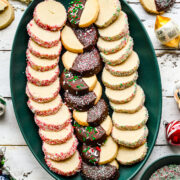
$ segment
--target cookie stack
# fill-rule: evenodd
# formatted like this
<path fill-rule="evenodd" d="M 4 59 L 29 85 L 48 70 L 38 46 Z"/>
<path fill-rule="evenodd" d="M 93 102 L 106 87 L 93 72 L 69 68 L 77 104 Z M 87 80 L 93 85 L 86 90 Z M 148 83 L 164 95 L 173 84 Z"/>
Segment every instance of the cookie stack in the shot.
<path fill-rule="evenodd" d="M 145 96 L 142 88 L 138 85 L 136 83 L 138 76 L 137 70 L 139 66 L 140 61 L 138 55 L 133 49 L 133 40 L 129 33 L 128 19 L 126 13 L 121 10 L 120 6 L 119 1 L 113 0 L 114 7 L 108 3 L 112 3 L 112 1 L 107 1 L 99 0 L 101 9 L 99 17 L 96 24 L 99 28 L 98 31 L 100 36 L 98 40 L 97 46 L 101 52 L 100 54 L 102 58 L 105 63 L 105 67 L 102 74 L 102 80 L 104 85 L 106 86 L 105 91 L 106 96 L 109 98 L 111 107 L 114 111 L 112 117 L 113 125 L 112 134 L 111 132 L 112 137 L 120 146 L 118 152 L 117 159 L 121 164 L 125 165 L 129 165 L 137 162 L 141 160 L 145 157 L 147 150 L 147 145 L 146 143 L 148 132 L 146 125 L 145 125 L 148 119 L 148 114 L 147 110 L 144 105 L 145 100 Z"/>
<path fill-rule="evenodd" d="M 102 61 L 99 52 L 96 47 L 98 37 L 98 33 L 94 23 L 97 19 L 99 11 L 99 5 L 97 0 L 75 0 L 70 3 L 68 11 L 68 22 L 62 32 L 62 43 L 66 50 L 62 57 L 62 61 L 65 69 L 61 76 L 61 85 L 64 90 L 64 99 L 69 108 L 73 110 L 74 125 L 75 133 L 80 143 L 79 150 L 83 160 L 82 167 L 82 174 L 87 178 L 93 179 L 94 177 L 101 179 L 105 177 L 109 179 L 115 179 L 119 176 L 118 169 L 118 165 L 115 159 L 117 155 L 118 149 L 117 145 L 110 135 L 112 130 L 112 121 L 108 113 L 108 107 L 105 101 L 101 98 L 102 94 L 102 88 L 100 82 L 99 83 L 96 76 L 102 69 Z"/>
<path fill-rule="evenodd" d="M 26 93 L 29 98 L 27 105 L 35 115 L 35 121 L 39 128 L 39 134 L 43 142 L 42 148 L 45 155 L 45 160 L 50 169 L 59 174 L 68 176 L 73 175 L 81 168 L 81 159 L 77 150 L 78 141 L 73 133 L 73 128 L 71 124 L 71 114 L 67 106 L 63 104 L 61 96 L 59 94 L 60 89 L 59 68 L 58 63 L 62 47 L 60 39 L 60 31 L 66 22 L 66 10 L 62 4 L 53 0 L 48 0 L 42 2 L 37 5 L 34 11 L 34 18 L 27 24 L 27 30 L 30 37 L 27 52 L 27 62 L 26 75 L 28 80 L 26 88 Z"/>

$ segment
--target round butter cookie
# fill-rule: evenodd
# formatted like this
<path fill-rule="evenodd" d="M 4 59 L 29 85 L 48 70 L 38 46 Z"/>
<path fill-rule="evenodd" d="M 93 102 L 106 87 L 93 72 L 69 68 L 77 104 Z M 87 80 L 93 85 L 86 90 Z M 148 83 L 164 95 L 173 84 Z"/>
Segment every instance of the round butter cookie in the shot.
<path fill-rule="evenodd" d="M 99 5 L 98 0 L 72 0 L 68 9 L 68 19 L 72 26 L 78 27 L 78 26 L 82 28 L 88 27 L 95 22 L 98 16 L 99 12 Z"/>
<path fill-rule="evenodd" d="M 36 56 L 42 58 L 53 59 L 58 58 L 61 52 L 62 48 L 62 45 L 60 40 L 57 45 L 50 48 L 46 48 L 41 46 L 36 43 L 31 39 L 30 39 L 28 44 L 28 48 L 31 53 Z"/>
<path fill-rule="evenodd" d="M 106 54 L 106 55 L 115 53 L 122 49 L 127 43 L 129 38 L 129 34 L 126 35 L 120 39 L 115 41 L 107 41 L 105 40 L 100 37 L 99 38 L 97 44 L 99 50 L 105 54 Z"/>
<path fill-rule="evenodd" d="M 117 90 L 121 90 L 129 87 L 133 85 L 137 79 L 138 77 L 138 73 L 136 72 L 134 73 L 129 76 L 125 76 L 121 77 L 114 76 L 108 71 L 104 68 L 102 75 L 102 81 L 105 86 L 112 89 Z"/>
<path fill-rule="evenodd" d="M 61 161 L 69 158 L 75 153 L 77 149 L 78 141 L 74 135 L 69 139 L 69 140 L 62 144 L 56 144 L 54 145 L 48 144 L 45 142 L 43 142 L 43 144 L 42 149 L 44 153 L 46 158 L 51 159 L 57 161 Z"/>
<path fill-rule="evenodd" d="M 112 65 L 113 66 L 118 65 L 127 60 L 128 58 L 131 54 L 133 50 L 133 40 L 130 36 L 128 39 L 128 41 L 124 48 L 120 50 L 115 53 L 111 54 L 104 54 L 102 51 L 100 54 L 104 62 L 108 64 L 108 65 Z"/>
<path fill-rule="evenodd" d="M 132 165 L 139 162 L 143 160 L 147 153 L 147 148 L 148 150 L 147 143 L 144 144 L 139 147 L 134 149 L 121 146 L 119 147 L 118 154 L 116 158 L 119 163 L 123 165 Z"/>
<path fill-rule="evenodd" d="M 70 139 L 72 137 L 73 133 L 73 128 L 70 122 L 69 125 L 62 129 L 63 130 L 57 131 L 49 131 L 41 129 L 39 129 L 39 134 L 42 140 L 43 141 L 47 143 L 48 144 L 60 144 L 64 143 Z"/>
<path fill-rule="evenodd" d="M 68 108 L 65 104 L 62 104 L 62 105 L 59 111 L 55 114 L 54 114 L 47 116 L 42 116 L 35 114 L 35 118 L 34 116 L 35 121 L 39 128 L 44 130 L 45 131 L 58 131 L 62 130 L 71 123 L 71 114 Z"/>
<path fill-rule="evenodd" d="M 96 45 L 97 40 L 98 36 L 98 34 L 97 30 L 93 24 L 92 26 L 85 28 L 75 28 L 71 27 L 68 25 L 66 25 L 62 31 L 61 36 L 62 43 L 65 48 L 66 49 L 71 52 L 78 53 L 82 53 L 87 50 L 89 50 Z"/>
<path fill-rule="evenodd" d="M 137 87 L 136 83 L 133 84 L 133 85 L 125 89 L 121 90 L 114 90 L 106 87 L 105 89 L 105 93 L 109 100 L 114 103 L 117 104 L 123 104 L 128 102 L 131 101 L 134 97 L 136 93 Z"/>
<path fill-rule="evenodd" d="M 97 78 L 96 75 L 94 75 L 90 77 L 82 77 L 75 75 L 72 74 L 72 72 L 68 71 L 65 69 L 61 75 L 61 86 L 62 86 L 64 90 L 68 90 L 71 94 L 76 95 L 82 95 L 86 94 L 91 91 L 95 88 L 97 82 Z"/>
<path fill-rule="evenodd" d="M 133 51 L 131 55 L 122 63 L 118 65 L 114 66 L 112 66 L 107 63 L 105 66 L 105 67 L 112 75 L 117 76 L 128 76 L 137 71 L 140 63 L 139 58 L 136 52 Z"/>
<path fill-rule="evenodd" d="M 148 119 L 148 113 L 147 109 L 143 106 L 140 110 L 135 113 L 131 114 L 125 113 L 121 113 L 113 112 L 112 117 L 113 122 L 114 126 L 117 126 L 115 127 L 121 130 L 134 130 L 142 128 L 146 123 Z"/>
<path fill-rule="evenodd" d="M 100 99 L 98 103 L 87 111 L 88 112 L 81 112 L 74 110 L 73 113 L 73 117 L 76 122 L 77 120 L 77 123 L 83 126 L 92 126 L 94 127 L 100 125 L 108 115 L 108 107 L 106 103 L 103 99 Z"/>
<path fill-rule="evenodd" d="M 95 87 L 92 92 L 90 92 L 84 95 L 80 96 L 73 95 L 67 91 L 64 94 L 64 100 L 69 107 L 73 109 L 75 109 L 79 111 L 86 111 L 93 107 L 96 103 L 97 104 L 100 99 L 102 95 L 102 88 L 99 82 L 98 81 Z"/>
<path fill-rule="evenodd" d="M 110 102 L 110 105 L 112 109 L 116 112 L 132 113 L 134 113 L 141 109 L 142 108 L 144 104 L 145 98 L 144 92 L 140 86 L 137 86 L 137 90 L 135 95 L 134 97 L 131 101 L 124 104 L 117 104 Z"/>
<path fill-rule="evenodd" d="M 111 163 L 105 165 L 97 166 L 93 166 L 88 164 L 84 162 L 82 164 L 82 173 L 85 179 L 98 180 L 96 179 L 101 180 L 118 180 L 119 176 L 119 172 L 117 168 L 113 165 L 111 165 Z"/>
<path fill-rule="evenodd" d="M 98 30 L 100 37 L 104 39 L 104 40 L 111 41 L 117 40 L 128 34 L 129 34 L 129 28 L 127 16 L 123 11 L 121 11 L 119 16 L 116 21 L 109 26 L 105 28 L 101 29 L 98 29 Z"/>
<path fill-rule="evenodd" d="M 49 102 L 53 100 L 58 96 L 60 89 L 60 81 L 58 77 L 57 80 L 55 82 L 48 86 L 37 86 L 28 81 L 26 87 L 26 93 L 30 99 L 39 103 L 44 103 Z"/>
<path fill-rule="evenodd" d="M 101 165 L 109 163 L 115 159 L 117 155 L 118 150 L 118 146 L 114 141 L 111 136 L 108 136 L 104 144 L 101 146 L 92 147 L 84 144 L 82 145 L 81 156 L 84 161 L 89 164 L 96 165 Z"/>
<path fill-rule="evenodd" d="M 27 103 L 28 105 L 28 106 L 32 112 L 40 116 L 46 116 L 54 114 L 61 108 L 62 104 L 62 100 L 60 95 L 58 95 L 53 101 L 45 103 L 38 103 L 30 99 L 29 99 Z"/>
<path fill-rule="evenodd" d="M 27 31 L 29 35 L 35 42 L 41 46 L 48 48 L 50 48 L 57 45 L 59 43 L 60 39 L 60 31 L 51 31 L 45 30 L 40 27 L 35 23 L 34 19 L 33 19 L 28 23 L 27 27 Z"/>
<path fill-rule="evenodd" d="M 98 0 L 98 2 L 100 7 L 100 11 L 97 19 L 95 23 L 99 28 L 104 28 L 108 26 L 115 21 L 118 17 L 120 13 L 121 9 L 121 5 L 119 0 Z"/>
<path fill-rule="evenodd" d="M 82 161 L 78 151 L 76 149 L 76 153 L 75 151 L 74 155 L 67 159 L 63 161 L 54 161 L 45 157 L 45 160 L 47 165 L 50 169 L 51 170 L 56 173 L 60 175 L 67 176 L 72 176 L 76 174 L 76 173 L 80 171 L 81 167 L 81 163 Z"/>
<path fill-rule="evenodd" d="M 26 76 L 28 80 L 29 81 L 35 85 L 38 86 L 47 86 L 51 84 L 55 81 L 56 81 L 59 75 L 59 73 L 60 71 L 58 66 L 57 65 L 54 69 L 47 71 L 43 72 L 37 71 L 30 67 L 32 66 L 28 65 L 26 69 Z"/>
<path fill-rule="evenodd" d="M 114 125 L 112 131 L 112 133 L 111 134 L 113 139 L 120 145 L 131 148 L 139 147 L 140 146 L 146 142 L 148 134 L 148 128 L 145 126 L 142 127 L 142 128 L 135 130 L 121 130 L 117 128 Z"/>
<path fill-rule="evenodd" d="M 76 136 L 80 142 L 90 145 L 96 146 L 97 144 L 100 145 L 106 140 L 107 136 L 109 136 L 112 130 L 112 121 L 110 117 L 111 116 L 107 116 L 105 120 L 98 126 L 95 127 L 89 126 L 84 127 L 80 125 L 76 122 L 74 122 L 74 127 Z"/>
<path fill-rule="evenodd" d="M 70 71 L 75 74 L 78 75 L 85 77 L 90 77 L 94 75 L 99 73 L 101 71 L 102 67 L 102 63 L 98 50 L 95 48 L 94 47 L 91 51 L 85 52 L 82 54 L 73 53 L 68 51 L 65 52 L 62 57 L 62 61 L 65 68 L 69 71 Z"/>
<path fill-rule="evenodd" d="M 167 11 L 175 2 L 175 0 L 140 0 L 141 3 L 144 9 L 148 12 L 154 14 L 161 14 L 165 12 L 163 11 Z"/>
<path fill-rule="evenodd" d="M 61 29 L 64 25 L 66 23 L 67 15 L 65 7 L 59 2 L 52 0 L 45 0 L 47 1 L 40 2 L 36 7 L 33 14 L 34 20 L 38 26 L 39 26 L 44 29 L 52 31 L 57 31 Z"/>
<path fill-rule="evenodd" d="M 29 50 L 26 51 L 26 55 L 28 62 L 27 62 L 34 70 L 39 71 L 43 71 L 41 72 L 48 71 L 54 68 L 58 65 L 59 59 L 59 57 L 54 59 L 49 59 L 43 58 L 43 59 L 33 55 Z"/>
<path fill-rule="evenodd" d="M 5 3 L 7 6 L 4 11 L 1 12 L 0 17 L 0 29 L 3 29 L 10 25 L 14 19 L 14 10 L 11 4 L 7 2 Z"/>

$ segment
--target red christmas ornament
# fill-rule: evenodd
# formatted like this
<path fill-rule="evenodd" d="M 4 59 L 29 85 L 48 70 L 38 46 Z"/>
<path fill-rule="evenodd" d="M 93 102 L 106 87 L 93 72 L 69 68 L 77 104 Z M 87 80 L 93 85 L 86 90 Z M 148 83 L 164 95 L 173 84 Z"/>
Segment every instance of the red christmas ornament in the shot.
<path fill-rule="evenodd" d="M 172 145 L 179 146 L 180 146 L 180 119 L 179 121 L 175 120 L 177 121 L 173 121 L 167 124 L 166 125 L 166 135 L 168 143 Z"/>

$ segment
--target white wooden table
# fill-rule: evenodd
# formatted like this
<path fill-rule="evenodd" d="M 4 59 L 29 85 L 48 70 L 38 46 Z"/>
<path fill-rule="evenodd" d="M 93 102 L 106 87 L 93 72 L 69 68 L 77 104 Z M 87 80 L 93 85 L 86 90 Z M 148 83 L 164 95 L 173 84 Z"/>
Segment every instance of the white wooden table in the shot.
<path fill-rule="evenodd" d="M 0 147 L 6 147 L 6 151 L 5 155 L 8 160 L 6 163 L 10 168 L 13 173 L 18 179 L 33 180 L 52 180 L 53 178 L 41 167 L 32 154 L 26 144 L 22 136 L 17 123 L 13 110 L 10 91 L 9 78 L 10 56 L 12 44 L 15 32 L 18 24 L 22 15 L 27 6 L 21 3 L 15 1 L 9 0 L 15 9 L 15 19 L 13 23 L 9 27 L 4 30 L 0 30 L 0 84 L 1 82 L 0 91 L 0 95 L 6 98 L 7 104 L 7 109 L 6 113 L 4 117 L 0 118 Z M 155 160 L 163 156 L 170 154 L 180 154 L 180 148 L 172 147 L 168 145 L 165 138 L 165 134 L 163 122 L 166 121 L 178 120 L 180 116 L 180 113 L 173 98 L 173 90 L 174 84 L 180 80 L 180 50 L 173 50 L 162 46 L 157 40 L 154 33 L 154 25 L 156 16 L 147 14 L 141 6 L 138 0 L 128 0 L 128 2 L 138 15 L 146 28 L 155 48 L 161 73 L 163 92 L 163 104 L 162 119 L 159 133 L 157 141 L 153 151 L 145 166 L 135 178 L 135 179 L 139 179 L 142 173 L 149 164 Z M 180 18 L 180 0 L 176 0 L 174 7 L 168 12 L 164 15 L 173 18 Z"/>

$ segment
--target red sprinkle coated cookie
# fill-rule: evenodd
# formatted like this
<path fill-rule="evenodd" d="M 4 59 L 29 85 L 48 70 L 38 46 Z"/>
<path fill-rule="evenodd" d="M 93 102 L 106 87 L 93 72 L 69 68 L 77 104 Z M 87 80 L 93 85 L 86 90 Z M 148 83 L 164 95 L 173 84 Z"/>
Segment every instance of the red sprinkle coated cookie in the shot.
<path fill-rule="evenodd" d="M 60 175 L 67 176 L 72 176 L 76 174 L 76 173 L 80 171 L 81 167 L 81 165 L 82 161 L 81 156 L 80 156 L 78 151 L 76 151 L 74 155 L 70 158 L 64 161 L 61 161 L 57 162 L 52 160 L 45 157 L 45 160 L 47 165 L 50 169 L 51 170 L 56 173 Z M 68 165 L 69 169 L 66 168 L 68 163 L 69 167 Z"/>
<path fill-rule="evenodd" d="M 59 43 L 60 37 L 60 31 L 51 31 L 45 30 L 40 27 L 36 24 L 34 20 L 31 20 L 27 26 L 27 31 L 29 35 L 35 42 L 41 46 L 48 48 L 50 48 L 57 45 Z"/>
<path fill-rule="evenodd" d="M 49 144 L 60 144 L 64 143 L 72 137 L 74 130 L 70 122 L 69 125 L 62 129 L 63 130 L 58 131 L 54 132 L 56 131 L 44 131 L 43 129 L 39 129 L 39 134 L 42 140 L 43 141 Z"/>
<path fill-rule="evenodd" d="M 28 49 L 26 52 L 26 57 L 28 61 L 28 63 L 27 61 L 28 65 L 32 66 L 30 67 L 37 71 L 42 71 L 40 72 L 48 71 L 55 68 L 58 64 L 59 60 L 59 57 L 54 59 L 48 59 L 42 58 L 44 59 L 34 56 Z"/>
<path fill-rule="evenodd" d="M 55 68 L 49 71 L 44 72 L 36 71 L 35 70 L 31 68 L 32 67 L 28 65 L 26 69 L 26 76 L 28 80 L 29 81 L 35 85 L 38 86 L 47 86 L 53 83 L 58 78 L 59 74 L 60 73 L 58 65 L 56 68 Z"/>
<path fill-rule="evenodd" d="M 63 129 L 70 124 L 72 120 L 71 119 L 72 116 L 68 108 L 65 104 L 63 104 L 59 111 L 55 114 L 48 116 L 40 116 L 36 114 L 34 118 L 35 120 L 35 122 L 39 127 L 40 128 L 44 130 L 55 131 L 59 131 Z"/>
<path fill-rule="evenodd" d="M 27 82 L 26 89 L 26 93 L 28 97 L 34 101 L 38 102 L 39 103 L 45 103 L 49 102 L 53 100 L 58 96 L 60 89 L 60 82 L 59 77 L 56 81 L 49 86 L 37 86 L 29 82 Z"/>
<path fill-rule="evenodd" d="M 28 100 L 27 104 L 30 110 L 34 113 L 40 116 L 46 116 L 54 114 L 61 108 L 62 104 L 62 100 L 60 95 L 58 95 L 54 100 L 48 103 L 38 103 L 30 99 Z"/>
<path fill-rule="evenodd" d="M 67 15 L 66 10 L 62 4 L 56 1 L 50 0 L 46 1 L 44 1 L 38 4 L 35 9 L 33 14 L 34 20 L 38 26 L 39 26 L 44 29 L 52 31 L 56 31 L 62 29 L 62 28 L 65 24 L 67 19 Z"/>
<path fill-rule="evenodd" d="M 54 145 L 50 145 L 44 142 L 43 143 L 42 149 L 47 159 L 48 158 L 49 158 L 53 160 L 58 161 L 64 160 L 69 158 L 75 153 L 77 149 L 78 141 L 74 135 L 73 137 L 64 143 L 62 144 Z M 67 148 L 67 151 L 64 150 Z"/>
<path fill-rule="evenodd" d="M 56 46 L 49 48 L 47 48 L 40 46 L 31 39 L 30 39 L 28 44 L 28 48 L 31 53 L 36 56 L 42 58 L 53 59 L 58 58 L 61 53 L 62 47 L 62 45 L 60 41 L 58 43 Z"/>

